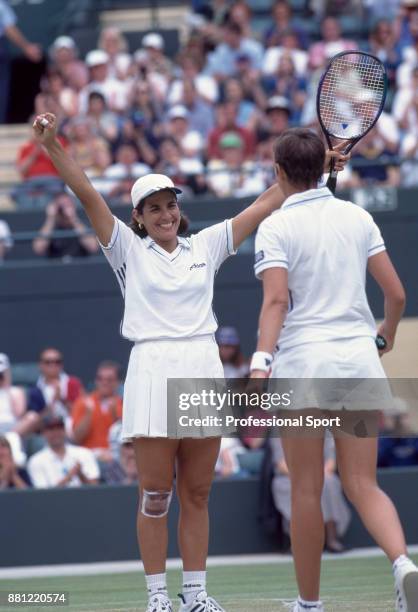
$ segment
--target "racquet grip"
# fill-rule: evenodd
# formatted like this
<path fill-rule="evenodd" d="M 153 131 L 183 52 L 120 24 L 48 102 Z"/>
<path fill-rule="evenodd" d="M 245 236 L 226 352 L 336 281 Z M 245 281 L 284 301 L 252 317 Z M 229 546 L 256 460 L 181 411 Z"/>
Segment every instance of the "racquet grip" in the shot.
<path fill-rule="evenodd" d="M 337 181 L 337 173 L 335 172 L 331 172 L 333 173 L 330 173 L 327 181 L 326 186 L 334 195 L 336 191 Z"/>

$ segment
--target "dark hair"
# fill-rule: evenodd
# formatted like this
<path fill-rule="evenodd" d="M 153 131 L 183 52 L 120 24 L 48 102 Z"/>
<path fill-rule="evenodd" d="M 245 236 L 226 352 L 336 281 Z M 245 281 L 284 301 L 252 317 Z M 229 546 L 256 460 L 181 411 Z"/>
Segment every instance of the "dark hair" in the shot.
<path fill-rule="evenodd" d="M 93 91 L 89 94 L 88 99 L 89 103 L 90 101 L 95 99 L 99 100 L 105 105 L 106 105 L 106 101 L 104 95 L 97 91 Z"/>
<path fill-rule="evenodd" d="M 305 128 L 292 128 L 284 131 L 281 135 L 275 142 L 273 146 L 274 160 L 285 172 L 290 183 L 299 187 L 308 187 L 315 184 L 322 178 L 325 158 L 325 148 L 323 143 L 319 136 L 310 130 Z"/>
<path fill-rule="evenodd" d="M 49 351 L 53 351 L 59 354 L 62 360 L 63 360 L 63 356 L 60 350 L 52 346 L 48 346 L 41 350 L 41 351 L 39 354 L 39 361 L 41 361 L 42 360 L 45 353 Z"/>
<path fill-rule="evenodd" d="M 144 225 L 140 230 L 138 223 L 135 219 L 132 211 L 132 216 L 131 221 L 128 225 L 136 235 L 137 235 L 141 238 L 145 238 L 148 234 L 148 233 Z M 181 212 L 180 222 L 177 234 L 180 235 L 186 233 L 189 227 L 189 221 L 187 217 Z M 143 198 L 135 208 L 140 214 L 142 214 L 145 202 L 147 198 Z"/>
<path fill-rule="evenodd" d="M 0 435 L 0 447 L 7 448 L 8 448 L 9 451 L 12 452 L 11 446 L 9 440 L 4 435 Z"/>
<path fill-rule="evenodd" d="M 109 360 L 104 360 L 98 364 L 96 371 L 96 373 L 103 369 L 113 369 L 117 377 L 119 381 L 121 377 L 121 368 L 119 364 L 117 362 Z"/>

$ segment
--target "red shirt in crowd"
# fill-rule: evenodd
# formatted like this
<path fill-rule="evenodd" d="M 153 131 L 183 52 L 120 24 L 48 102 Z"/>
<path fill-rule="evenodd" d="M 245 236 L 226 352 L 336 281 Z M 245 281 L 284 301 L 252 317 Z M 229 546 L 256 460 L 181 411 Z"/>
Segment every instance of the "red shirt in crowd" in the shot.
<path fill-rule="evenodd" d="M 58 173 L 48 155 L 43 148 L 36 142 L 31 140 L 24 144 L 23 144 L 18 153 L 17 164 L 19 165 L 34 153 L 36 149 L 39 149 L 38 153 L 33 162 L 26 171 L 22 173 L 25 179 L 41 176 L 58 176 Z M 64 138 L 58 136 L 58 139 L 64 148 L 66 148 L 67 144 Z"/>

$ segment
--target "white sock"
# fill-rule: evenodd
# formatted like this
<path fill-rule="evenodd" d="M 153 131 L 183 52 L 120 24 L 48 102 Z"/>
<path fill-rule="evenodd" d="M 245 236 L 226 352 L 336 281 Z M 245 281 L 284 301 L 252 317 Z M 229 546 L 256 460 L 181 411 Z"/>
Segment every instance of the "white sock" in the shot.
<path fill-rule="evenodd" d="M 206 590 L 206 571 L 183 571 L 183 578 L 182 593 L 184 597 L 186 603 L 190 603 L 195 597 L 199 592 Z"/>
<path fill-rule="evenodd" d="M 145 575 L 148 593 L 148 596 L 151 597 L 158 593 L 168 596 L 166 577 L 166 573 L 160 573 L 162 574 Z"/>
<path fill-rule="evenodd" d="M 393 568 L 393 572 L 396 573 L 399 568 L 406 563 L 410 564 L 413 563 L 410 558 L 406 555 L 402 554 L 394 561 L 392 566 Z"/>
<path fill-rule="evenodd" d="M 314 601 L 309 601 L 302 599 L 299 595 L 298 597 L 298 602 L 301 606 L 306 608 L 308 610 L 313 607 L 319 607 L 323 604 L 322 603 L 320 600 Z"/>

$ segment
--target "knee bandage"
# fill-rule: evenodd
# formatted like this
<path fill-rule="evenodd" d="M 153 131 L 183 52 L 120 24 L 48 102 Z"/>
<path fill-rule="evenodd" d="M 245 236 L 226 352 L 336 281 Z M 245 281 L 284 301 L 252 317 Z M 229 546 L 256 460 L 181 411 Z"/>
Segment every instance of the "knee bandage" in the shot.
<path fill-rule="evenodd" d="M 145 517 L 158 518 L 165 516 L 168 512 L 172 496 L 172 490 L 168 491 L 153 491 L 143 490 L 140 502 L 140 511 Z"/>

